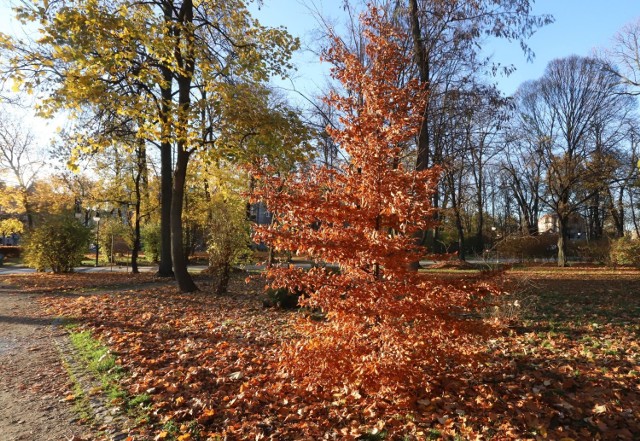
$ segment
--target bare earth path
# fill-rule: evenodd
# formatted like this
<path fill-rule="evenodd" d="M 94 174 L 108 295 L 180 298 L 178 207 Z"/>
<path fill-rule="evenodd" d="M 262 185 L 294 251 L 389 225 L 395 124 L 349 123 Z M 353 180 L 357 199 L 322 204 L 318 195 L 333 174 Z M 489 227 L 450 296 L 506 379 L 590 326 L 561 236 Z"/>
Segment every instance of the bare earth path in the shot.
<path fill-rule="evenodd" d="M 58 350 L 53 340 L 54 333 L 58 332 L 51 327 L 51 318 L 47 318 L 41 313 L 37 300 L 38 295 L 21 293 L 17 290 L 0 284 L 0 441 L 26 440 L 41 441 L 49 440 L 54 441 L 92 439 L 90 429 L 81 425 L 70 404 L 62 400 L 69 392 L 69 381 L 67 373 L 62 365 Z"/>

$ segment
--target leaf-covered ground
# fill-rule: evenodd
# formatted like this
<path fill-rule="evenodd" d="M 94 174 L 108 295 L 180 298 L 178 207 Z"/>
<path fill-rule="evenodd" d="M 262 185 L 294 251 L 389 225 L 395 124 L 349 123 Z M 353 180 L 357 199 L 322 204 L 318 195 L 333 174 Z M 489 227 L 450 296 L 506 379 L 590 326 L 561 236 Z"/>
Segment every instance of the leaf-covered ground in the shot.
<path fill-rule="evenodd" d="M 89 293 L 110 288 L 120 289 L 131 287 L 141 288 L 149 284 L 155 284 L 166 283 L 168 279 L 159 277 L 152 273 L 142 273 L 136 274 L 117 272 L 101 272 L 99 273 L 72 273 L 64 274 L 42 273 L 33 273 L 8 275 L 5 280 L 7 284 L 18 286 L 22 292 L 32 292 L 43 293 L 50 292 L 58 294 L 65 293 Z"/>
<path fill-rule="evenodd" d="M 245 286 L 242 276 L 234 280 L 228 297 L 217 297 L 205 292 L 183 295 L 167 284 L 138 285 L 142 280 L 121 279 L 107 284 L 121 287 L 108 294 L 88 290 L 83 296 L 76 290 L 89 285 L 39 276 L 38 288 L 55 291 L 56 282 L 75 291 L 73 296 L 52 294 L 45 300 L 51 314 L 73 317 L 81 326 L 91 329 L 112 349 L 129 373 L 125 385 L 132 394 L 146 393 L 151 397 L 154 426 L 134 436 L 138 439 L 351 439 L 368 434 L 369 439 L 504 439 L 640 439 L 640 272 L 584 269 L 559 270 L 546 268 L 508 272 L 509 284 L 516 293 L 505 297 L 501 308 L 492 314 L 507 324 L 496 337 L 479 343 L 476 349 L 486 355 L 481 365 L 452 368 L 445 377 L 425 379 L 424 392 L 411 407 L 399 407 L 391 395 L 385 400 L 321 389 L 303 390 L 277 366 L 282 342 L 297 338 L 292 326 L 303 314 L 262 308 L 260 280 Z M 13 281 L 22 284 L 28 276 Z"/>

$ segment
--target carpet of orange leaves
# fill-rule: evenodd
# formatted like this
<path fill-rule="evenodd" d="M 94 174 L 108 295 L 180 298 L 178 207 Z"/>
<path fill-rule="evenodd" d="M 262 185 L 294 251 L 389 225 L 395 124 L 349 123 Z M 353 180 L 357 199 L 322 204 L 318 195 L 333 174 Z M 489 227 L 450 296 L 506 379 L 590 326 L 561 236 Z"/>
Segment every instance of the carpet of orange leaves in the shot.
<path fill-rule="evenodd" d="M 303 314 L 263 308 L 260 299 L 261 281 L 246 286 L 241 278 L 234 279 L 229 296 L 216 297 L 204 291 L 196 294 L 177 294 L 171 285 L 144 287 L 120 274 L 121 283 L 109 283 L 133 290 L 72 296 L 51 294 L 45 301 L 50 313 L 74 318 L 83 327 L 93 330 L 113 351 L 129 373 L 124 385 L 132 394 L 148 393 L 152 399 L 154 426 L 141 429 L 135 439 L 161 439 L 168 434 L 161 427 L 170 420 L 182 429 L 177 439 L 356 439 L 361 435 L 386 434 L 387 439 L 449 439 L 457 435 L 462 439 L 599 439 L 640 440 L 640 272 L 590 271 L 579 273 L 546 269 L 509 273 L 512 280 L 527 280 L 527 290 L 505 299 L 509 325 L 495 338 L 478 344 L 477 350 L 485 353 L 485 359 L 479 366 L 452 366 L 447 375 L 424 380 L 424 394 L 411 405 L 398 406 L 393 396 L 373 401 L 367 397 L 319 388 L 302 388 L 279 367 L 280 343 L 297 338 L 293 325 Z M 72 286 L 72 282 L 39 276 L 38 287 Z M 20 285 L 29 277 L 13 280 Z"/>
<path fill-rule="evenodd" d="M 6 282 L 11 285 L 16 285 L 20 287 L 23 292 L 53 292 L 57 293 L 66 292 L 77 292 L 81 290 L 104 289 L 112 288 L 135 287 L 140 288 L 143 284 L 156 283 L 166 283 L 167 279 L 158 277 L 153 273 L 142 273 L 136 274 L 117 272 L 101 272 L 97 273 L 70 273 L 64 274 L 42 273 L 31 273 L 10 275 L 6 276 Z"/>

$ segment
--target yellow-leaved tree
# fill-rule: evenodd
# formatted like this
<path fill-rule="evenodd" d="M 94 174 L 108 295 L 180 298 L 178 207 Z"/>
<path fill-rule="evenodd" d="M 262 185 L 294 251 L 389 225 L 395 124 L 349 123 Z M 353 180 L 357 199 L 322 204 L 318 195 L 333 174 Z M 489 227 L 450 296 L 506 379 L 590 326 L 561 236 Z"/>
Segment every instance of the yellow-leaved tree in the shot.
<path fill-rule="evenodd" d="M 187 272 L 183 243 L 182 211 L 188 163 L 193 153 L 217 149 L 221 109 L 230 95 L 226 93 L 228 84 L 254 84 L 264 82 L 272 75 L 285 75 L 289 68 L 289 56 L 299 43 L 284 30 L 264 27 L 252 18 L 244 1 L 236 0 L 198 2 L 191 0 L 152 0 L 144 2 L 132 2 L 125 0 L 79 0 L 72 3 L 59 0 L 30 0 L 17 9 L 17 16 L 25 23 L 38 24 L 41 37 L 33 41 L 23 41 L 0 34 L 0 45 L 8 54 L 9 64 L 2 69 L 19 89 L 42 94 L 40 112 L 46 116 L 62 109 L 75 116 L 87 111 L 105 114 L 105 120 L 125 122 L 130 128 L 128 135 L 160 148 L 162 189 L 162 237 L 171 237 L 171 241 L 163 241 L 159 274 L 166 275 L 175 274 L 180 289 L 186 292 L 198 289 Z M 90 151 L 101 147 L 104 137 L 95 144 L 87 143 L 82 147 Z"/>

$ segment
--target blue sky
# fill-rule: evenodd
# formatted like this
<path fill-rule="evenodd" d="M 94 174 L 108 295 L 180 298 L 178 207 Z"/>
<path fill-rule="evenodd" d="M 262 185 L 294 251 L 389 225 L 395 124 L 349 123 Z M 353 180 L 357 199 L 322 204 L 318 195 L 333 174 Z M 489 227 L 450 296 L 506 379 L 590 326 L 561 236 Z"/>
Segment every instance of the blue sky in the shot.
<path fill-rule="evenodd" d="M 537 56 L 532 64 L 527 62 L 517 43 L 510 44 L 493 40 L 486 42 L 484 50 L 502 64 L 514 64 L 518 70 L 508 78 L 497 78 L 500 88 L 507 94 L 513 93 L 519 84 L 524 81 L 540 77 L 549 60 L 574 54 L 587 55 L 595 48 L 601 48 L 609 45 L 613 36 L 626 24 L 640 16 L 640 0 L 537 0 L 534 5 L 534 14 L 550 13 L 555 17 L 555 23 L 542 28 L 528 41 Z M 265 25 L 287 27 L 292 34 L 297 36 L 309 45 L 313 45 L 313 29 L 318 26 L 308 6 L 312 0 L 264 0 L 261 9 L 251 7 L 256 17 Z M 299 67 L 294 80 L 295 87 L 306 94 L 315 94 L 323 82 L 323 75 L 327 70 L 320 64 L 315 55 L 308 53 L 296 54 L 295 60 Z M 11 33 L 20 28 L 12 21 L 9 6 L 12 0 L 0 0 L 0 31 Z M 340 5 L 343 0 L 313 0 L 318 10 L 328 16 L 339 20 L 342 13 Z M 275 82 L 280 86 L 290 88 L 291 82 Z"/>
<path fill-rule="evenodd" d="M 505 94 L 512 94 L 523 81 L 541 77 L 549 60 L 574 54 L 581 55 L 589 55 L 593 49 L 607 47 L 611 42 L 612 37 L 626 24 L 640 17 L 640 0 L 537 0 L 534 5 L 534 14 L 550 13 L 555 17 L 555 23 L 542 28 L 528 41 L 537 56 L 532 64 L 527 62 L 517 43 L 509 44 L 492 40 L 486 42 L 484 49 L 487 54 L 493 54 L 494 60 L 504 64 L 514 64 L 518 70 L 508 78 L 497 78 L 500 87 Z M 305 44 L 313 46 L 313 29 L 317 27 L 317 22 L 307 5 L 312 0 L 264 0 L 259 10 L 252 6 L 255 16 L 265 25 L 287 27 L 291 33 L 301 38 Z M 298 66 L 298 71 L 290 82 L 275 81 L 275 85 L 289 89 L 294 85 L 296 89 L 308 96 L 319 94 L 328 67 L 320 65 L 317 56 L 308 52 L 301 52 L 295 56 L 294 60 Z M 13 21 L 9 5 L 12 0 L 0 0 L 0 31 L 10 33 L 16 32 L 20 27 Z M 343 12 L 341 8 L 342 0 L 313 0 L 318 10 L 325 15 L 339 20 Z M 305 101 L 295 94 L 290 94 L 294 101 L 301 104 Z"/>
<path fill-rule="evenodd" d="M 626 24 L 640 17 L 640 0 L 537 0 L 534 5 L 534 14 L 551 14 L 556 18 L 554 23 L 540 29 L 529 41 L 530 46 L 537 55 L 532 63 L 528 63 L 517 42 L 511 44 L 494 40 L 487 41 L 483 49 L 501 64 L 514 64 L 518 70 L 508 78 L 495 78 L 504 94 L 512 94 L 522 82 L 540 77 L 549 61 L 574 54 L 586 56 L 590 54 L 593 49 L 607 47 L 616 33 Z M 281 25 L 287 27 L 291 33 L 312 44 L 313 36 L 311 30 L 317 26 L 312 14 L 302 0 L 264 0 L 263 6 L 254 14 L 263 24 L 273 26 Z M 300 54 L 295 57 L 300 67 L 294 82 L 297 89 L 312 95 L 321 84 L 324 70 L 312 54 Z M 321 11 L 334 18 L 338 18 L 342 12 L 338 6 L 342 0 L 316 0 L 316 4 Z M 290 83 L 275 82 L 288 88 Z"/>
<path fill-rule="evenodd" d="M 518 85 L 524 81 L 539 78 L 543 73 L 548 62 L 554 59 L 568 56 L 573 54 L 587 56 L 596 48 L 605 48 L 609 46 L 614 35 L 626 24 L 640 17 L 640 0 L 538 0 L 534 6 L 534 14 L 549 13 L 555 17 L 555 23 L 542 28 L 529 40 L 529 44 L 536 54 L 534 62 L 528 63 L 517 45 L 498 44 L 492 50 L 495 58 L 515 65 L 519 69 L 509 78 L 500 81 L 501 89 L 508 94 L 514 92 Z"/>

